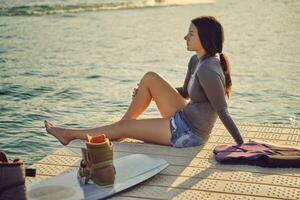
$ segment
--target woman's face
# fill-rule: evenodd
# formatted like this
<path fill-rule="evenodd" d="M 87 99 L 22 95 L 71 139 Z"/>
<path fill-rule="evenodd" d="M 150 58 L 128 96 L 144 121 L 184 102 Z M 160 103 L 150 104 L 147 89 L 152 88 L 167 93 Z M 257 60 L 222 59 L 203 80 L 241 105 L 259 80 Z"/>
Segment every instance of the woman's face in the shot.
<path fill-rule="evenodd" d="M 183 38 L 186 40 L 187 46 L 187 50 L 190 51 L 195 51 L 199 56 L 203 56 L 205 53 L 205 51 L 202 46 L 199 38 L 198 31 L 196 27 L 193 23 L 191 23 L 189 29 L 188 34 Z"/>

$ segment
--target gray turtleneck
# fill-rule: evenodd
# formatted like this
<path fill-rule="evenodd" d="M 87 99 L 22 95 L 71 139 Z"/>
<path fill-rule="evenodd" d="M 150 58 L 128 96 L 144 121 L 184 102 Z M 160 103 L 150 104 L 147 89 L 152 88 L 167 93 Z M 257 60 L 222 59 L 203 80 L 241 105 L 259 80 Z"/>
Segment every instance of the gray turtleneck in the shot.
<path fill-rule="evenodd" d="M 190 100 L 186 107 L 185 107 L 179 112 L 183 118 L 191 127 L 193 131 L 201 136 L 205 140 L 207 140 L 218 116 L 231 135 L 238 144 L 243 143 L 243 140 L 238 129 L 228 112 L 225 96 L 225 77 L 218 57 L 216 56 L 206 58 L 203 60 L 198 59 L 197 54 L 191 57 L 188 65 L 188 69 L 183 87 L 176 88 L 181 95 L 186 99 L 190 98 Z M 190 79 L 194 79 L 190 82 L 189 84 Z"/>

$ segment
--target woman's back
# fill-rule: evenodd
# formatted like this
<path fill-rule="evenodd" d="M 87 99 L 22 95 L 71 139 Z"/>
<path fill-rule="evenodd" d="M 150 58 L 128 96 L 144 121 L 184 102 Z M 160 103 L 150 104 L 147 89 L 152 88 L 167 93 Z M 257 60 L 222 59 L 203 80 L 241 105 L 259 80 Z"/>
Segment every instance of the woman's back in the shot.
<path fill-rule="evenodd" d="M 195 55 L 191 57 L 188 68 L 188 71 L 183 89 L 185 91 L 189 94 L 190 101 L 186 107 L 182 109 L 181 113 L 183 118 L 191 125 L 194 131 L 198 134 L 205 140 L 207 140 L 210 133 L 217 118 L 217 111 L 227 107 L 225 99 L 225 78 L 221 67 L 219 58 L 216 56 L 209 57 L 199 61 L 198 57 Z M 224 99 L 215 99 L 219 102 L 215 105 L 212 105 L 206 92 L 207 91 L 214 91 L 216 86 L 219 86 L 218 90 L 223 90 L 222 94 L 224 94 Z M 188 87 L 190 81 L 193 77 L 194 75 L 194 79 L 193 83 L 190 83 L 190 87 Z M 211 98 L 217 98 L 216 96 Z"/>

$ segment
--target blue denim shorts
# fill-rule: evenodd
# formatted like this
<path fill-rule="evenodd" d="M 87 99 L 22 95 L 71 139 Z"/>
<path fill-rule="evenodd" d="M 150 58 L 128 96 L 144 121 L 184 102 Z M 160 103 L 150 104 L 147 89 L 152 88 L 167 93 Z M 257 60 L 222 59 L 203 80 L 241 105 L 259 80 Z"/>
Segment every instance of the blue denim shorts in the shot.
<path fill-rule="evenodd" d="M 181 116 L 180 111 L 178 112 L 176 112 L 174 116 L 170 118 L 171 141 L 171 145 L 174 147 L 180 148 L 187 147 L 199 146 L 199 145 L 203 144 L 203 139 L 199 136 L 192 132 L 192 131 L 188 124 L 183 120 Z"/>

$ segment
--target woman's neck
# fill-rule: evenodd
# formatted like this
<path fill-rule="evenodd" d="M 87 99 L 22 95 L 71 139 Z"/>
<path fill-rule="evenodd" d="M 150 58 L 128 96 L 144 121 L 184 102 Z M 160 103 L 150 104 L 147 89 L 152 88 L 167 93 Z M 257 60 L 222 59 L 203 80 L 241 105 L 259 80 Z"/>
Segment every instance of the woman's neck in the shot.
<path fill-rule="evenodd" d="M 204 51 L 197 51 L 196 53 L 199 60 L 204 56 L 206 52 Z"/>

